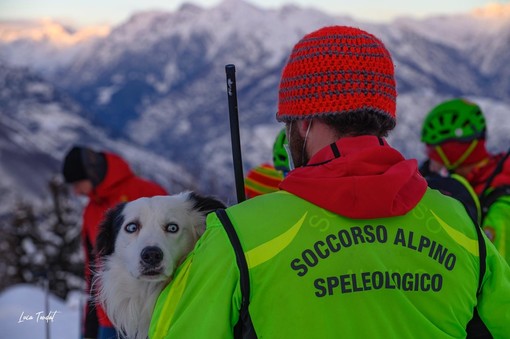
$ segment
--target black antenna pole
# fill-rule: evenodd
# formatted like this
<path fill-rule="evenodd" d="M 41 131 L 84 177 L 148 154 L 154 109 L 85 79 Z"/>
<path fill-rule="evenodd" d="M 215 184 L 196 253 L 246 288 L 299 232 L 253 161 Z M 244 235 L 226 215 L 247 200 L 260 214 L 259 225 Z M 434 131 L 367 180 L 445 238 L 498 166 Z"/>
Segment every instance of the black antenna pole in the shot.
<path fill-rule="evenodd" d="M 244 177 L 243 173 L 240 140 L 238 112 L 237 95 L 235 72 L 235 65 L 231 64 L 225 65 L 227 88 L 230 126 L 231 140 L 233 161 L 235 178 L 235 183 L 238 203 L 239 203 L 245 200 L 244 182 Z"/>

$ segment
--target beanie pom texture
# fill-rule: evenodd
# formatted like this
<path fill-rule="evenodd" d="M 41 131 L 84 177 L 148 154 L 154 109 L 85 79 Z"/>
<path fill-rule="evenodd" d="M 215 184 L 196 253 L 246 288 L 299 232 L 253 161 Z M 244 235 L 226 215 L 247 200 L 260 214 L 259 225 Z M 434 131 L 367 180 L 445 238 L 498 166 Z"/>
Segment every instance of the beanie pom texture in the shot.
<path fill-rule="evenodd" d="M 371 34 L 357 28 L 342 26 L 332 26 L 320 29 L 305 36 L 295 45 L 283 71 L 280 84 L 277 118 L 278 121 L 287 121 L 297 119 L 305 119 L 351 112 L 369 111 L 388 115 L 394 119 L 396 118 L 396 84 L 394 74 L 394 66 L 390 55 L 382 42 Z"/>

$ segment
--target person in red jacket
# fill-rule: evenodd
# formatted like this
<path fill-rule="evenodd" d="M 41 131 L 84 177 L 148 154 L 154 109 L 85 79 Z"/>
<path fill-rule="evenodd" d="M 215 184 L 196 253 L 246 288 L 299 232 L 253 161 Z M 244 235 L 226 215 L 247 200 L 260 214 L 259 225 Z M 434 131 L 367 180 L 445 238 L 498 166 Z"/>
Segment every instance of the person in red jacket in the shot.
<path fill-rule="evenodd" d="M 75 194 L 86 196 L 90 199 L 83 213 L 82 240 L 85 252 L 85 274 L 87 285 L 87 292 L 90 292 L 91 283 L 93 276 L 94 255 L 92 250 L 94 247 L 99 225 L 106 210 L 121 202 L 131 201 L 141 197 L 149 197 L 157 195 L 167 195 L 166 190 L 159 185 L 135 175 L 126 161 L 114 153 L 96 151 L 87 147 L 75 146 L 65 155 L 62 172 L 66 182 L 72 185 Z M 113 326 L 100 306 L 89 300 L 86 307 L 82 334 L 84 338 L 114 339 L 118 336 Z"/>

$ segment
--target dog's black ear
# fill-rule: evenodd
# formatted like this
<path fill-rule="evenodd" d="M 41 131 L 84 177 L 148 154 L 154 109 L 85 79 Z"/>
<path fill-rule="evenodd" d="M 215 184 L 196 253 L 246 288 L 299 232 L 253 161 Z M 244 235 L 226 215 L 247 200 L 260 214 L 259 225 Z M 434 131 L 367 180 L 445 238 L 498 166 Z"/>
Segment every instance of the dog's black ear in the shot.
<path fill-rule="evenodd" d="M 122 212 L 126 203 L 124 202 L 118 204 L 114 207 L 110 209 L 105 212 L 104 218 L 100 224 L 98 234 L 96 239 L 95 252 L 97 258 L 99 258 L 112 254 L 114 250 L 115 240 L 118 233 L 123 222 L 124 222 Z"/>
<path fill-rule="evenodd" d="M 209 213 L 218 209 L 222 209 L 226 208 L 225 204 L 219 200 L 214 197 L 210 196 L 202 196 L 194 192 L 190 192 L 188 199 L 194 202 L 193 208 L 201 212 L 205 215 Z"/>
<path fill-rule="evenodd" d="M 209 196 L 202 196 L 194 192 L 190 192 L 188 198 L 193 204 L 192 209 L 201 213 L 205 216 L 209 213 L 214 211 L 218 209 L 222 209 L 226 208 L 225 204 L 219 200 L 213 197 Z M 197 225 L 193 225 L 194 227 L 195 234 L 197 238 L 203 234 L 205 230 L 205 224 L 206 223 L 202 222 Z"/>

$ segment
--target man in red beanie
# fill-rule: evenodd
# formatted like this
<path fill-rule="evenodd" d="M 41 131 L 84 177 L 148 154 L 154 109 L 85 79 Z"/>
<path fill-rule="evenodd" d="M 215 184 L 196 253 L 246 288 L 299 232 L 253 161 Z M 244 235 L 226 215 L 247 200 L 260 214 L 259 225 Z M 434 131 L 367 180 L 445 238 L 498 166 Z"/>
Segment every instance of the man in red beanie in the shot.
<path fill-rule="evenodd" d="M 431 110 L 425 118 L 422 130 L 422 140 L 427 146 L 427 153 L 431 164 L 437 168 L 443 167 L 451 172 L 462 176 L 472 185 L 480 200 L 482 211 L 482 225 L 486 234 L 495 245 L 501 255 L 510 263 L 510 199 L 510 164 L 509 153 L 491 154 L 486 150 L 486 123 L 484 115 L 478 105 L 464 99 L 456 98 L 440 103 Z"/>
<path fill-rule="evenodd" d="M 134 200 L 141 197 L 148 197 L 158 195 L 167 195 L 167 191 L 157 184 L 141 178 L 134 174 L 127 163 L 122 158 L 115 154 L 107 152 L 97 152 L 87 147 L 75 146 L 65 156 L 62 172 L 66 182 L 72 185 L 75 193 L 79 195 L 87 196 L 89 200 L 83 214 L 82 239 L 85 252 L 85 275 L 87 283 L 87 291 L 90 292 L 91 282 L 93 278 L 94 249 L 99 224 L 103 217 L 105 211 L 119 203 Z M 82 332 L 82 338 L 117 339 L 117 334 L 102 308 L 90 299 L 86 306 L 84 322 Z"/>
<path fill-rule="evenodd" d="M 294 167 L 280 184 L 281 191 L 258 196 L 207 217 L 207 229 L 191 254 L 179 268 L 174 279 L 160 296 L 154 311 L 149 334 L 151 338 L 466 338 L 468 326 L 478 313 L 494 337 L 508 337 L 508 322 L 510 318 L 510 268 L 470 218 L 459 202 L 427 187 L 427 183 L 419 173 L 416 160 L 407 160 L 385 140 L 385 136 L 396 124 L 396 91 L 393 62 L 383 43 L 370 33 L 353 27 L 333 26 L 320 29 L 305 36 L 294 46 L 281 77 L 277 118 L 286 124 Z"/>

